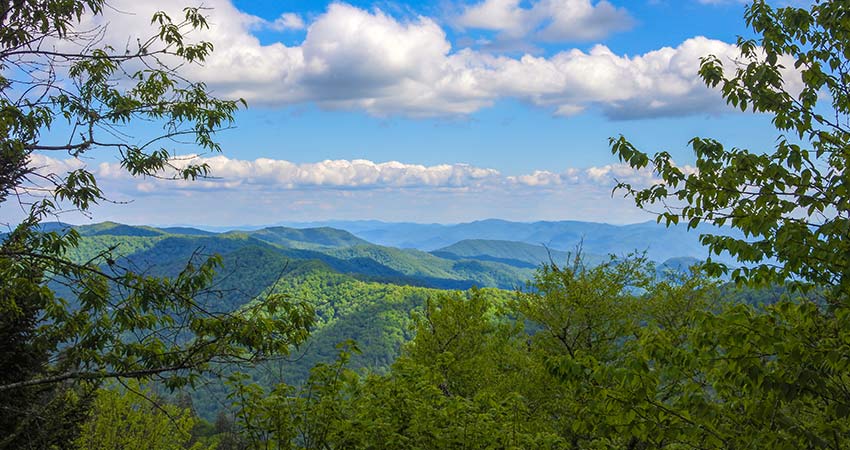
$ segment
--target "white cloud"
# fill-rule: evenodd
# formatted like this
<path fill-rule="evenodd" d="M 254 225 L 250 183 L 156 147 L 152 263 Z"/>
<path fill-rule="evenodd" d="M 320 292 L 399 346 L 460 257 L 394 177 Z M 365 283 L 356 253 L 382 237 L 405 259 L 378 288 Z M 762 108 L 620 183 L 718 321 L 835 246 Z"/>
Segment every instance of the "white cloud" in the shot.
<path fill-rule="evenodd" d="M 507 178 L 511 182 L 521 184 L 527 186 L 550 186 L 563 184 L 563 180 L 560 174 L 558 174 L 548 171 L 537 170 L 532 173 L 527 175 L 523 175 Z"/>
<path fill-rule="evenodd" d="M 103 162 L 89 168 L 99 180 L 114 184 L 120 191 L 168 194 L 176 190 L 217 191 L 236 189 L 273 191 L 309 189 L 360 190 L 390 189 L 394 190 L 417 189 L 452 189 L 480 191 L 500 187 L 561 188 L 568 185 L 592 185 L 610 188 L 619 180 L 644 185 L 660 182 L 650 169 L 634 170 L 622 163 L 584 168 L 568 168 L 559 173 L 546 170 L 536 170 L 528 174 L 506 175 L 495 169 L 478 167 L 463 163 L 441 164 L 429 166 L 392 161 L 378 162 L 363 159 L 347 160 L 327 160 L 309 163 L 300 163 L 268 158 L 249 160 L 232 159 L 222 155 L 207 157 L 192 155 L 182 155 L 171 160 L 171 165 L 178 168 L 190 164 L 207 164 L 210 169 L 209 177 L 193 181 L 171 180 L 176 172 L 167 169 L 155 177 L 132 177 L 117 163 Z M 88 166 L 82 160 L 72 158 L 61 160 L 35 153 L 32 164 L 39 168 L 37 173 L 62 175 L 68 171 Z M 694 171 L 689 165 L 682 168 L 687 174 Z"/>
<path fill-rule="evenodd" d="M 530 19 L 530 10 L 521 8 L 520 0 L 486 0 L 480 3 L 467 7 L 457 21 L 460 25 L 465 27 L 500 31 L 511 37 L 521 37 L 528 33 L 533 26 Z"/>
<path fill-rule="evenodd" d="M 300 30 L 305 28 L 305 24 L 302 18 L 298 14 L 292 13 L 285 13 L 269 24 L 269 27 L 277 31 L 292 30 Z"/>
<path fill-rule="evenodd" d="M 667 47 L 633 56 L 617 54 L 601 44 L 587 52 L 576 49 L 565 50 L 547 57 L 527 55 L 520 57 L 500 56 L 468 48 L 454 49 L 440 25 L 425 16 L 401 21 L 379 10 L 369 11 L 341 3 L 333 3 L 309 24 L 302 42 L 289 46 L 279 42 L 264 45 L 250 32 L 263 20 L 238 11 L 228 0 L 209 0 L 211 28 L 192 35 L 196 39 L 209 39 L 215 44 L 215 50 L 204 66 L 186 67 L 188 75 L 206 82 L 220 96 L 246 99 L 251 105 L 282 106 L 313 102 L 324 108 L 361 110 L 374 115 L 437 116 L 470 114 L 506 98 L 517 99 L 564 116 L 578 114 L 588 109 L 598 109 L 608 116 L 617 119 L 719 112 L 727 109 L 718 93 L 705 87 L 697 75 L 700 57 L 711 53 L 728 62 L 738 55 L 735 45 L 702 37 L 691 38 L 675 47 Z M 541 0 L 524 9 L 517 1 L 490 0 L 475 7 L 469 23 L 494 23 L 503 30 L 521 32 L 526 14 L 546 16 L 537 31 L 542 34 L 581 33 L 589 38 L 598 34 L 614 16 L 626 14 L 608 3 L 583 0 Z M 127 42 L 126 30 L 150 30 L 146 18 L 155 8 L 174 9 L 173 3 L 159 0 L 144 3 L 116 0 L 116 10 L 146 9 L 134 15 L 110 12 L 111 30 L 120 30 L 120 42 Z M 279 19 L 297 24 L 295 17 Z M 574 22 L 586 25 L 566 26 Z"/>
<path fill-rule="evenodd" d="M 589 0 L 537 0 L 526 8 L 522 6 L 520 0 L 485 0 L 479 3 L 466 7 L 456 23 L 464 27 L 500 31 L 503 39 L 528 38 L 553 42 L 583 41 L 603 38 L 613 32 L 626 30 L 631 27 L 633 21 L 625 9 L 616 7 L 604 0 L 594 4 Z"/>
<path fill-rule="evenodd" d="M 112 220 L 125 223 L 219 225 L 269 224 L 278 221 L 313 221 L 337 219 L 368 219 L 446 223 L 496 217 L 517 221 L 570 219 L 615 223 L 631 223 L 655 217 L 636 208 L 632 200 L 611 192 L 617 182 L 627 182 L 638 188 L 661 182 L 649 169 L 635 170 L 621 163 L 583 168 L 568 168 L 559 173 L 541 170 L 515 176 L 504 176 L 496 170 L 463 164 L 443 164 L 427 166 L 397 162 L 377 163 L 366 160 L 332 160 L 301 164 L 264 158 L 248 161 L 222 157 L 202 158 L 188 156 L 178 159 L 183 163 L 209 163 L 217 179 L 188 182 L 130 176 L 115 163 L 103 163 L 90 168 L 112 201 L 93 207 L 92 211 L 99 220 Z M 36 153 L 31 160 L 40 173 L 60 175 L 87 165 L 79 159 L 57 159 Z M 0 208 L 0 226 L 17 223 L 26 215 L 26 208 Z M 91 218 L 68 211 L 60 219 L 73 223 Z M 27 192 L 34 196 L 50 196 L 49 189 Z M 686 175 L 697 172 L 693 166 L 679 166 Z"/>
<path fill-rule="evenodd" d="M 174 189 L 212 190 L 233 189 L 263 189 L 280 190 L 314 188 L 349 189 L 416 188 L 475 188 L 501 179 L 499 172 L 493 169 L 480 168 L 465 164 L 444 164 L 428 166 L 393 161 L 378 163 L 367 160 L 328 160 L 312 163 L 294 163 L 290 161 L 262 158 L 251 161 L 231 159 L 224 156 L 200 157 L 189 155 L 172 160 L 172 164 L 178 167 L 190 164 L 208 164 L 211 178 L 193 181 L 180 181 L 130 178 L 117 163 L 101 163 L 95 172 L 103 178 L 140 184 L 135 188 L 144 192 L 167 191 Z M 166 172 L 161 175 L 166 179 L 174 174 Z"/>
<path fill-rule="evenodd" d="M 623 164 L 581 168 L 569 168 L 559 171 L 538 170 L 518 175 L 505 175 L 494 169 L 455 163 L 426 166 L 395 161 L 335 160 L 301 163 L 265 158 L 250 160 L 231 159 L 221 155 L 210 157 L 185 156 L 175 159 L 174 164 L 208 163 L 215 178 L 192 181 L 174 181 L 130 176 L 116 163 L 89 164 L 77 159 L 59 159 L 35 154 L 32 161 L 45 173 L 63 174 L 68 171 L 87 166 L 99 180 L 99 185 L 119 204 L 105 203 L 92 211 L 99 220 L 114 220 L 126 223 L 186 223 L 215 225 L 260 224 L 284 220 L 369 219 L 451 222 L 496 217 L 514 220 L 558 220 L 564 218 L 622 223 L 646 220 L 650 217 L 637 209 L 631 200 L 612 195 L 611 190 L 618 180 L 644 186 L 660 181 L 650 170 L 635 171 Z M 14 208 L 4 208 L 0 223 L 16 221 Z M 63 216 L 63 220 L 73 220 L 73 216 Z M 694 171 L 686 165 L 685 172 Z"/>
<path fill-rule="evenodd" d="M 30 154 L 29 163 L 29 167 L 33 169 L 35 173 L 45 176 L 61 176 L 69 172 L 85 167 L 85 163 L 79 159 L 75 158 L 59 159 L 54 158 L 38 153 Z"/>

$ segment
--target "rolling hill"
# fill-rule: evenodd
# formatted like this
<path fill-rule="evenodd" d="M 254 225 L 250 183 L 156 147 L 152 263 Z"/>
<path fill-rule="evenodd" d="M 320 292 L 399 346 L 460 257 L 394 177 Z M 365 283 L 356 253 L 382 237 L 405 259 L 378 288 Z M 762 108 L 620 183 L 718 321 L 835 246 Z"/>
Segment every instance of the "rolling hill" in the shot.
<path fill-rule="evenodd" d="M 461 259 L 465 258 L 498 262 L 518 267 L 535 268 L 544 263 L 555 262 L 561 264 L 565 263 L 570 256 L 568 252 L 553 250 L 541 245 L 535 245 L 522 242 L 499 240 L 473 239 L 466 239 L 431 252 L 433 255 L 449 259 Z"/>
<path fill-rule="evenodd" d="M 273 251 L 290 263 L 301 261 L 318 261 L 327 266 L 330 270 L 364 280 L 445 289 L 467 289 L 474 286 L 485 287 L 512 288 L 521 285 L 533 275 L 533 266 L 520 267 L 484 258 L 442 257 L 414 249 L 401 249 L 372 244 L 345 231 L 324 227 L 309 229 L 274 227 L 257 230 L 219 233 L 205 232 L 191 228 L 160 229 L 152 227 L 123 225 L 109 222 L 75 227 L 81 236 L 81 245 L 72 251 L 70 256 L 79 261 L 89 261 L 110 247 L 124 266 L 140 272 L 169 274 L 167 267 L 184 262 L 192 256 L 227 255 L 239 249 L 250 246 Z M 44 230 L 59 231 L 67 229 L 68 225 L 46 224 Z M 275 271 L 275 266 L 266 266 L 262 270 Z"/>
<path fill-rule="evenodd" d="M 286 247 L 308 249 L 345 247 L 357 245 L 369 245 L 367 241 L 361 239 L 346 231 L 328 227 L 308 228 L 303 229 L 283 227 L 271 227 L 253 231 L 245 232 L 245 234 L 260 240 Z"/>
<path fill-rule="evenodd" d="M 291 261 L 319 261 L 334 271 L 363 280 L 446 289 L 466 289 L 473 286 L 513 289 L 529 279 L 538 265 L 547 262 L 565 263 L 580 245 L 585 262 L 594 264 L 607 258 L 609 254 L 620 256 L 636 251 L 646 251 L 649 258 L 662 263 L 671 260 L 670 266 L 680 267 L 709 256 L 698 240 L 699 233 L 713 230 L 705 228 L 689 232 L 683 227 L 666 227 L 653 223 L 619 226 L 574 221 L 522 223 L 492 220 L 455 225 L 417 224 L 389 224 L 375 221 L 353 222 L 353 232 L 328 227 L 300 228 L 278 226 L 246 231 L 212 232 L 189 227 L 160 228 L 128 225 L 107 222 L 76 227 L 83 238 L 81 246 L 72 254 L 76 259 L 85 261 L 95 257 L 106 248 L 115 248 L 115 253 L 137 270 L 148 270 L 153 267 L 167 265 L 173 261 L 184 261 L 193 254 L 226 254 L 247 246 L 269 249 Z M 373 236 L 384 242 L 402 242 L 419 247 L 407 248 L 371 243 L 365 236 Z M 67 229 L 68 224 L 48 223 L 42 226 L 46 231 Z M 345 226 L 347 222 L 334 222 L 335 226 Z M 443 246 L 422 250 L 446 242 Z"/>
<path fill-rule="evenodd" d="M 637 251 L 645 251 L 650 260 L 661 261 L 678 257 L 690 257 L 702 260 L 709 256 L 708 250 L 700 243 L 699 235 L 709 233 L 744 238 L 733 229 L 701 225 L 696 230 L 688 230 L 685 223 L 669 227 L 653 222 L 622 225 L 575 221 L 542 221 L 527 223 L 490 219 L 479 221 L 450 225 L 402 223 L 387 223 L 371 221 L 356 221 L 312 222 L 311 226 L 331 226 L 349 231 L 357 237 L 381 245 L 402 248 L 413 248 L 426 251 L 440 251 L 444 248 L 465 240 L 496 240 L 520 242 L 564 252 L 574 251 L 580 244 L 584 253 L 591 255 L 604 255 L 613 254 L 621 256 Z M 714 256 L 715 261 L 733 262 L 730 257 Z M 293 227 L 303 226 L 297 223 L 287 223 Z"/>

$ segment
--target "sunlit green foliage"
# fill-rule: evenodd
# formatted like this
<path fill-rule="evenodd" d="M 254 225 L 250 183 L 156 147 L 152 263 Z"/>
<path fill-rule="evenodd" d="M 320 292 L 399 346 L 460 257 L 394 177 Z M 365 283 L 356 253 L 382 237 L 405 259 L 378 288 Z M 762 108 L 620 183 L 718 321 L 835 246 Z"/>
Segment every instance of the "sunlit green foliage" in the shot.
<path fill-rule="evenodd" d="M 167 403 L 148 389 L 141 389 L 137 383 L 130 382 L 126 387 L 117 386 L 112 389 L 99 389 L 89 416 L 81 428 L 81 432 L 75 443 L 78 450 L 144 450 L 151 449 L 174 450 L 211 450 L 217 447 L 216 442 L 193 442 L 192 430 L 199 422 L 190 409 Z"/>
<path fill-rule="evenodd" d="M 763 448 L 842 448 L 850 443 L 846 396 L 848 324 L 845 317 L 830 320 L 812 302 L 788 298 L 770 306 L 758 307 L 719 300 L 720 287 L 697 273 L 678 280 L 655 280 L 653 268 L 638 259 L 591 268 L 551 266 L 541 269 L 532 289 L 518 294 L 511 302 L 492 301 L 487 292 L 435 295 L 414 318 L 415 336 L 388 373 L 362 376 L 348 367 L 356 348 L 346 348 L 336 363 L 319 364 L 301 388 L 279 383 L 270 393 L 254 383 L 239 384 L 238 416 L 257 449 L 269 445 L 285 448 L 487 448 Z M 264 424 L 276 419 L 274 429 Z"/>

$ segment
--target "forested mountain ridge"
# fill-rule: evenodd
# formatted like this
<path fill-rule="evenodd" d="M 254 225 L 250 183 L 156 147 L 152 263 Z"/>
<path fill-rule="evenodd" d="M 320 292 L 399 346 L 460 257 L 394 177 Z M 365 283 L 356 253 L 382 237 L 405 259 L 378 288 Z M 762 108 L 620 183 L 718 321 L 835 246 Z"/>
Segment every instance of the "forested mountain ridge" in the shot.
<path fill-rule="evenodd" d="M 473 222 L 447 225 L 439 224 L 398 223 L 375 221 L 282 222 L 278 225 L 267 227 L 238 227 L 234 230 L 201 226 L 157 227 L 121 225 L 109 222 L 78 227 L 82 235 L 105 234 L 139 235 L 162 234 L 207 235 L 230 233 L 244 233 L 265 241 L 295 248 L 322 248 L 372 244 L 403 249 L 409 248 L 430 252 L 441 252 L 464 241 L 501 241 L 503 246 L 508 242 L 523 243 L 538 247 L 531 251 L 540 255 L 543 247 L 555 255 L 562 256 L 562 252 L 573 252 L 580 245 L 585 255 L 606 256 L 610 254 L 621 256 L 636 251 L 645 251 L 650 259 L 661 262 L 671 258 L 688 257 L 704 260 L 710 255 L 700 241 L 699 235 L 706 233 L 725 235 L 740 239 L 744 236 L 735 230 L 703 224 L 688 232 L 686 224 L 659 224 L 654 221 L 624 225 L 576 221 L 541 221 L 528 223 L 488 219 Z M 523 247 L 517 245 L 513 255 L 482 253 L 492 257 L 523 260 L 528 258 L 516 257 L 527 250 L 518 250 Z M 68 226 L 54 222 L 42 224 L 42 228 L 47 230 Z M 455 249 L 449 253 L 473 256 L 470 252 Z M 729 258 L 714 255 L 714 259 L 724 261 Z"/>
<path fill-rule="evenodd" d="M 700 241 L 699 236 L 705 233 L 726 235 L 741 239 L 743 235 L 735 230 L 703 224 L 689 231 L 686 224 L 660 224 L 653 221 L 623 225 L 576 221 L 557 221 L 517 222 L 495 219 L 483 220 L 449 225 L 437 224 L 395 223 L 375 221 L 335 221 L 302 223 L 288 222 L 282 224 L 293 227 L 328 226 L 346 230 L 358 237 L 377 244 L 402 248 L 413 248 L 426 251 L 437 251 L 465 240 L 511 241 L 546 247 L 553 251 L 571 252 L 581 245 L 586 255 L 602 255 L 615 254 L 619 256 L 635 251 L 645 251 L 650 259 L 659 261 L 685 256 L 705 260 L 710 254 Z M 730 258 L 713 256 L 713 258 L 731 262 Z"/>
<path fill-rule="evenodd" d="M 242 247 L 253 246 L 270 249 L 286 257 L 288 261 L 320 261 L 336 272 L 348 274 L 361 279 L 437 288 L 466 289 L 474 286 L 512 288 L 522 285 L 534 271 L 530 268 L 521 268 L 497 262 L 467 258 L 446 259 L 418 250 L 386 247 L 368 243 L 344 231 L 327 228 L 305 229 L 288 229 L 277 227 L 253 231 L 237 231 L 222 233 L 204 233 L 189 229 L 189 233 L 172 233 L 164 229 L 106 223 L 75 227 L 81 236 L 81 244 L 70 252 L 76 261 L 87 261 L 108 248 L 113 248 L 116 255 L 137 270 L 161 272 L 161 268 L 175 262 L 183 262 L 194 254 L 206 255 L 219 254 L 224 256 Z M 47 223 L 45 230 L 67 230 L 68 226 Z M 275 270 L 272 266 L 264 270 Z"/>
<path fill-rule="evenodd" d="M 492 297 L 505 301 L 534 274 L 532 269 L 473 259 L 446 259 L 418 250 L 390 248 L 367 243 L 343 231 L 324 228 L 297 230 L 278 227 L 248 232 L 205 233 L 185 228 L 178 229 L 179 233 L 152 227 L 104 223 L 75 227 L 81 236 L 79 245 L 68 254 L 75 261 L 95 260 L 102 251 L 112 247 L 117 270 L 133 270 L 147 275 L 176 277 L 189 259 L 198 263 L 208 256 L 221 255 L 222 264 L 208 290 L 196 298 L 204 307 L 222 313 L 232 312 L 275 294 L 283 295 L 292 304 L 307 304 L 315 313 L 315 322 L 306 343 L 294 350 L 290 361 L 259 365 L 251 374 L 267 386 L 286 381 L 296 385 L 306 380 L 313 365 L 332 361 L 337 354 L 337 344 L 350 339 L 356 341 L 361 351 L 350 363 L 353 369 L 387 370 L 398 355 L 403 344 L 411 339 L 411 313 L 447 289 L 468 289 L 474 286 L 502 286 L 509 290 L 487 289 Z M 223 396 L 220 380 L 210 380 L 209 385 L 193 394 L 196 411 L 207 419 L 214 419 Z M 73 294 L 67 286 L 51 285 L 55 291 L 73 302 Z M 68 226 L 47 224 L 44 231 L 67 232 Z"/>
<path fill-rule="evenodd" d="M 328 227 L 306 228 L 289 228 L 280 226 L 264 228 L 246 233 L 250 236 L 268 242 L 288 247 L 305 249 L 345 247 L 356 245 L 366 245 L 370 243 L 346 231 Z"/>
<path fill-rule="evenodd" d="M 534 245 L 521 242 L 502 240 L 466 239 L 433 251 L 431 253 L 438 256 L 450 259 L 472 258 L 482 260 L 490 260 L 520 267 L 535 268 L 542 264 L 550 262 L 565 263 L 570 257 L 571 253 L 552 249 L 539 245 Z M 585 259 L 590 255 L 584 254 Z"/>
<path fill-rule="evenodd" d="M 307 377 L 309 368 L 317 363 L 329 361 L 336 355 L 335 344 L 348 339 L 356 340 L 363 352 L 352 361 L 352 367 L 387 368 L 396 357 L 402 344 L 410 339 L 410 314 L 444 289 L 466 290 L 476 286 L 505 289 L 491 290 L 489 296 L 505 301 L 532 278 L 537 267 L 549 261 L 566 265 L 571 253 L 514 241 L 465 240 L 431 253 L 413 249 L 401 249 L 371 244 L 345 231 L 325 227 L 304 229 L 277 227 L 250 231 L 206 232 L 192 228 L 158 228 L 146 226 L 132 226 L 108 222 L 74 227 L 81 235 L 80 244 L 70 252 L 70 258 L 80 261 L 96 259 L 100 252 L 112 247 L 117 258 L 116 266 L 151 275 L 176 277 L 192 257 L 197 261 L 215 254 L 222 256 L 222 265 L 208 293 L 200 298 L 207 306 L 223 312 L 233 311 L 270 294 L 283 294 L 292 302 L 309 304 L 315 309 L 317 321 L 295 364 L 287 364 L 275 372 L 290 382 L 299 382 Z M 68 231 L 68 225 L 49 223 L 42 228 L 46 231 Z M 606 258 L 598 255 L 583 255 L 586 262 L 596 264 Z M 211 405 L 201 399 L 198 406 L 212 413 Z M 53 286 L 60 294 L 71 296 L 66 287 Z"/>
<path fill-rule="evenodd" d="M 256 230 L 216 233 L 188 227 L 166 227 L 136 226 L 107 222 L 89 225 L 74 226 L 81 236 L 81 245 L 71 251 L 74 260 L 87 261 L 109 247 L 135 269 L 159 271 L 173 262 L 183 262 L 197 252 L 203 255 L 220 254 L 224 256 L 242 247 L 253 246 L 269 249 L 286 257 L 289 262 L 314 260 L 320 261 L 333 271 L 350 275 L 359 279 L 446 289 L 467 289 L 474 286 L 512 289 L 524 285 L 538 265 L 549 262 L 566 263 L 580 246 L 584 261 L 594 265 L 607 259 L 609 254 L 621 257 L 634 252 L 646 251 L 649 258 L 658 253 L 636 242 L 640 233 L 621 242 L 615 239 L 623 232 L 611 232 L 619 228 L 611 225 L 574 222 L 523 224 L 493 220 L 478 222 L 474 227 L 486 235 L 492 225 L 514 229 L 544 228 L 563 229 L 564 224 L 577 227 L 569 239 L 575 239 L 576 246 L 562 250 L 542 245 L 510 240 L 464 239 L 430 252 L 409 248 L 399 248 L 371 243 L 346 231 L 328 227 L 306 228 L 269 227 Z M 682 267 L 681 261 L 696 262 L 705 251 L 694 249 L 691 242 L 682 242 L 674 232 L 664 242 L 666 249 L 681 249 L 682 253 L 656 260 L 658 265 Z M 54 222 L 41 225 L 44 231 L 66 231 L 71 226 Z M 656 227 L 644 224 L 627 227 L 642 230 L 642 234 L 651 234 Z M 601 237 L 591 233 L 594 229 L 601 230 Z M 650 238 L 640 237 L 641 242 L 651 242 Z M 671 258 L 678 263 L 667 264 L 666 260 Z M 517 231 L 517 237 L 525 236 Z"/>

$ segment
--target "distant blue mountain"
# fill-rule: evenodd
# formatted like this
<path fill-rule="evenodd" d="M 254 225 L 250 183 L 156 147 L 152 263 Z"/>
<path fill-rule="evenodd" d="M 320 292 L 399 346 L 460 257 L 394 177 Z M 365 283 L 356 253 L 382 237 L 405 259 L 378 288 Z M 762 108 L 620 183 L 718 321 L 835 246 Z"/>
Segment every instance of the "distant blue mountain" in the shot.
<path fill-rule="evenodd" d="M 635 252 L 645 252 L 649 259 L 660 262 L 676 258 L 704 260 L 710 256 L 720 262 L 733 263 L 733 258 L 712 256 L 700 242 L 700 234 L 718 234 L 744 238 L 737 230 L 704 225 L 689 231 L 685 225 L 667 226 L 653 222 L 621 225 L 576 221 L 541 221 L 528 223 L 489 219 L 459 224 L 436 224 L 394 223 L 371 220 L 357 221 L 334 221 L 299 223 L 286 222 L 287 228 L 278 226 L 243 232 L 265 241 L 289 247 L 311 248 L 356 246 L 371 243 L 387 247 L 422 250 L 444 258 L 467 258 L 506 263 L 520 268 L 539 261 L 544 247 L 560 256 L 562 252 L 574 253 L 580 246 L 582 253 L 596 257 L 610 255 L 622 256 Z M 168 234 L 195 236 L 210 236 L 216 234 L 194 227 L 174 227 L 156 228 L 107 222 L 76 227 L 82 235 L 153 236 Z M 537 256 L 530 256 L 528 246 L 506 246 L 508 241 L 537 246 Z M 68 224 L 46 223 L 41 226 L 47 231 L 65 229 Z M 486 251 L 471 246 L 470 241 L 489 241 Z M 464 241 L 464 247 L 447 248 Z M 500 247 L 495 241 L 503 241 Z"/>
<path fill-rule="evenodd" d="M 574 252 L 579 245 L 585 253 L 597 255 L 614 254 L 620 256 L 637 251 L 645 251 L 651 260 L 664 261 L 671 258 L 688 257 L 703 260 L 710 256 L 708 250 L 700 243 L 699 236 L 703 234 L 718 234 L 744 238 L 739 232 L 730 228 L 720 228 L 709 225 L 702 225 L 689 231 L 686 225 L 667 226 L 653 222 L 622 225 L 575 221 L 543 221 L 528 223 L 489 219 L 473 222 L 449 225 L 404 223 L 387 223 L 375 221 L 356 221 L 312 222 L 309 226 L 330 226 L 348 231 L 356 236 L 372 243 L 399 248 L 412 248 L 427 251 L 437 251 L 464 240 L 491 240 L 512 241 L 546 247 L 552 250 Z M 717 261 L 732 262 L 731 258 L 712 256 Z M 308 224 L 289 223 L 289 226 L 300 227 Z"/>
<path fill-rule="evenodd" d="M 566 264 L 570 256 L 567 252 L 548 249 L 543 246 L 513 241 L 497 240 L 470 239 L 461 241 L 446 247 L 431 252 L 433 255 L 449 259 L 472 259 L 494 261 L 518 267 L 535 268 L 543 264 L 553 262 L 560 264 Z"/>
<path fill-rule="evenodd" d="M 347 231 L 330 227 L 302 228 L 293 228 L 276 226 L 253 231 L 243 232 L 253 237 L 268 242 L 289 247 L 300 248 L 331 247 L 344 247 L 370 244 Z"/>
<path fill-rule="evenodd" d="M 160 228 L 161 230 L 171 234 L 189 235 L 202 236 L 207 236 L 215 234 L 214 232 L 199 229 L 191 227 L 166 227 L 164 228 Z"/>

